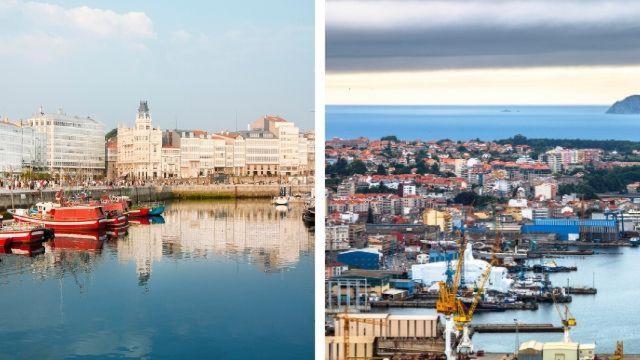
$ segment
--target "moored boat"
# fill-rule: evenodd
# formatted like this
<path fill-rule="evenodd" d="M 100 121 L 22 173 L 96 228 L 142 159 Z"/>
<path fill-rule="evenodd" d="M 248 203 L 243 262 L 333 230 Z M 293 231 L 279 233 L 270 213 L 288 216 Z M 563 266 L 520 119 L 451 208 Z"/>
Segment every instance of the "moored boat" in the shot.
<path fill-rule="evenodd" d="M 273 201 L 275 205 L 280 206 L 285 206 L 287 205 L 289 201 L 287 196 L 277 196 L 276 198 L 275 196 Z"/>
<path fill-rule="evenodd" d="M 130 217 L 145 217 L 150 215 L 150 209 L 147 207 L 140 207 L 138 208 L 132 209 L 127 212 L 127 215 Z"/>
<path fill-rule="evenodd" d="M 152 216 L 158 216 L 162 215 L 165 209 L 165 204 L 163 203 L 153 203 L 150 207 L 149 215 Z"/>
<path fill-rule="evenodd" d="M 304 224 L 308 226 L 312 226 L 315 225 L 315 207 L 309 207 L 304 210 L 302 217 Z"/>
<path fill-rule="evenodd" d="M 93 230 L 104 229 L 108 221 L 101 207 L 88 205 L 64 206 L 52 203 L 37 203 L 35 209 L 13 209 L 8 211 L 13 217 L 16 222 L 36 224 L 52 228 L 55 230 L 62 229 Z"/>
<path fill-rule="evenodd" d="M 45 239 L 45 228 L 41 225 L 36 224 L 20 223 L 15 222 L 11 224 L 3 224 L 0 228 L 0 247 L 8 247 L 19 244 L 27 244 L 41 242 Z"/>

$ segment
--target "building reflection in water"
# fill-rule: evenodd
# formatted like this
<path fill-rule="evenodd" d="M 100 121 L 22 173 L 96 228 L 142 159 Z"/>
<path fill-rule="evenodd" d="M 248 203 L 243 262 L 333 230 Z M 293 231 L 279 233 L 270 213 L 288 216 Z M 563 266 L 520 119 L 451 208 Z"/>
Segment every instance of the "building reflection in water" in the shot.
<path fill-rule="evenodd" d="M 287 212 L 278 211 L 269 201 L 209 202 L 177 202 L 170 204 L 164 214 L 164 224 L 136 225 L 130 227 L 128 236 L 117 240 L 117 255 L 119 260 L 123 262 L 135 261 L 140 285 L 145 285 L 151 275 L 154 262 L 170 260 L 176 261 L 187 260 L 213 260 L 220 256 L 250 263 L 267 272 L 285 271 L 295 266 L 301 255 L 312 252 L 314 244 L 313 234 L 309 232 L 302 222 L 302 206 L 291 206 Z"/>
<path fill-rule="evenodd" d="M 154 263 L 165 261 L 218 261 L 222 258 L 248 263 L 267 273 L 285 271 L 296 266 L 301 255 L 313 253 L 314 236 L 302 223 L 302 205 L 293 205 L 286 211 L 279 211 L 268 201 L 222 201 L 175 202 L 168 205 L 162 219 L 135 221 L 125 234 L 110 235 L 95 233 L 57 233 L 54 240 L 28 248 L 5 249 L 5 255 L 1 254 L 0 282 L 6 281 L 13 275 L 30 273 L 37 279 L 72 277 L 81 290 L 90 282 L 93 270 L 101 263 L 116 257 L 121 264 L 135 262 L 139 285 L 146 286 L 151 276 Z"/>

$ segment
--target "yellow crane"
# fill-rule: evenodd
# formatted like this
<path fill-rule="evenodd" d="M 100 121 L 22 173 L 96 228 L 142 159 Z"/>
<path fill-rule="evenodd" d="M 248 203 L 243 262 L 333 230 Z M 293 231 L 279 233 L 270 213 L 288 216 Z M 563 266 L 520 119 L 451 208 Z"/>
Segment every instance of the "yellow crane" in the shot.
<path fill-rule="evenodd" d="M 563 304 L 564 309 L 561 309 L 559 304 L 557 303 L 555 295 L 555 290 L 551 288 L 551 293 L 553 302 L 561 320 L 563 328 L 563 341 L 566 343 L 571 342 L 570 335 L 570 329 L 578 324 L 577 322 L 569 310 L 568 306 L 565 304 Z"/>
<path fill-rule="evenodd" d="M 445 316 L 445 354 L 449 360 L 455 359 L 455 355 L 451 347 L 451 336 L 454 332 L 454 323 L 457 331 L 462 331 L 462 338 L 457 347 L 456 351 L 460 353 L 468 353 L 474 351 L 470 337 L 470 323 L 484 291 L 487 282 L 490 276 L 491 270 L 498 262 L 496 254 L 500 250 L 501 240 L 500 234 L 496 226 L 496 237 L 492 249 L 492 257 L 491 261 L 481 276 L 478 289 L 473 298 L 471 305 L 467 308 L 458 297 L 458 293 L 461 275 L 463 270 L 466 245 L 464 235 L 460 239 L 459 255 L 456 267 L 455 275 L 451 287 L 444 281 L 439 282 L 439 297 L 436 303 L 436 310 Z"/>
<path fill-rule="evenodd" d="M 459 244 L 459 253 L 454 277 L 451 286 L 445 281 L 439 281 L 439 297 L 436 302 L 436 308 L 437 312 L 444 315 L 445 319 L 445 354 L 448 360 L 452 360 L 456 358 L 451 346 L 452 342 L 451 336 L 454 332 L 454 325 L 453 316 L 458 310 L 461 303 L 457 296 L 461 275 L 463 270 L 464 256 L 466 244 L 464 237 L 460 237 Z"/>
<path fill-rule="evenodd" d="M 342 326 L 343 334 L 343 349 L 342 356 L 338 357 L 346 360 L 353 359 L 357 359 L 361 358 L 368 359 L 366 352 L 363 357 L 351 356 L 350 354 L 351 350 L 350 341 L 350 333 L 351 323 L 354 322 L 369 324 L 374 325 L 379 325 L 381 328 L 387 325 L 385 319 L 376 319 L 356 318 L 350 317 L 348 313 L 344 312 L 337 317 L 343 320 Z"/>

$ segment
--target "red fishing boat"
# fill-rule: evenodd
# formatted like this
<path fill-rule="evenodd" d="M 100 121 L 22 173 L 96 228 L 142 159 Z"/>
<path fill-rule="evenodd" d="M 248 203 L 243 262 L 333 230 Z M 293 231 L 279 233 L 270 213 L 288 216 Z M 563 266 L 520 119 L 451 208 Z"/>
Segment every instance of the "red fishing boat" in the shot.
<path fill-rule="evenodd" d="M 146 207 L 140 207 L 138 208 L 132 209 L 127 212 L 127 216 L 128 215 L 131 217 L 145 217 L 149 216 L 150 212 L 150 208 Z"/>
<path fill-rule="evenodd" d="M 34 243 L 41 242 L 45 239 L 45 229 L 43 226 L 36 224 L 14 223 L 10 224 L 3 224 L 0 228 L 0 248 L 9 247 L 13 245 Z"/>
<path fill-rule="evenodd" d="M 101 207 L 99 206 L 82 205 L 70 206 L 62 206 L 58 204 L 50 203 L 38 203 L 35 209 L 14 209 L 8 211 L 17 222 L 36 224 L 51 228 L 55 230 L 63 229 L 88 230 L 95 230 L 104 229 L 108 221 Z"/>
<path fill-rule="evenodd" d="M 126 201 L 121 200 L 116 197 L 111 198 L 109 197 L 104 197 L 98 202 L 89 202 L 90 205 L 98 206 L 102 207 L 104 213 L 107 219 L 107 227 L 111 229 L 118 229 L 123 228 L 129 225 L 128 216 L 127 214 L 128 210 L 128 206 Z"/>

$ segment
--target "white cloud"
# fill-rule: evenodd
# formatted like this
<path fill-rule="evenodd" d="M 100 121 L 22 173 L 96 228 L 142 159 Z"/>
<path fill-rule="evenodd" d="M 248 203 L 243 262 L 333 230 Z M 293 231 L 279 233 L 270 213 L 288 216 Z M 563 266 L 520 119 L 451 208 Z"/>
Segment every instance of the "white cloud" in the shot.
<path fill-rule="evenodd" d="M 543 0 L 519 1 L 417 1 L 413 0 L 403 1 L 382 0 L 378 1 L 362 0 L 329 0 L 327 4 L 327 28 L 363 28 L 377 29 L 400 28 L 432 28 L 466 26 L 482 26 L 501 27 L 583 25 L 587 26 L 611 24 L 613 26 L 636 26 L 640 13 L 640 2 L 627 0 L 611 1 L 595 1 L 573 0 L 565 1 Z"/>
<path fill-rule="evenodd" d="M 40 24 L 51 25 L 68 30 L 85 32 L 102 37 L 114 37 L 138 39 L 155 37 L 151 20 L 144 12 L 132 12 L 118 13 L 114 11 L 83 6 L 71 8 L 64 8 L 58 5 L 47 3 L 31 1 L 27 2 L 17 3 L 17 7 L 25 17 Z"/>
<path fill-rule="evenodd" d="M 10 55 L 12 58 L 25 60 L 32 63 L 48 63 L 64 57 L 85 56 L 90 53 L 103 53 L 107 51 L 132 51 L 139 54 L 147 50 L 148 40 L 155 38 L 152 20 L 143 12 L 118 12 L 108 9 L 93 8 L 88 6 L 66 7 L 46 2 L 11 0 L 0 0 L 0 22 L 12 25 L 3 27 L 0 31 L 0 54 Z"/>

